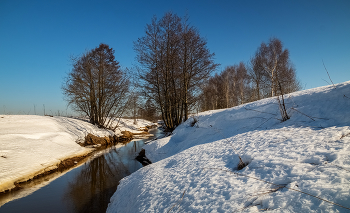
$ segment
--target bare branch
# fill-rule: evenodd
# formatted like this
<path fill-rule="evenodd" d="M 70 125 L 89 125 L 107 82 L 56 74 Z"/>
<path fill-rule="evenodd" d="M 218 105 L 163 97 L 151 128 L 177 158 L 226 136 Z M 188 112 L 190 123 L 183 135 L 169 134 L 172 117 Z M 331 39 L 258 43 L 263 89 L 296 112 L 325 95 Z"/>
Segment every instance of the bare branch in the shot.
<path fill-rule="evenodd" d="M 332 81 L 327 69 L 323 61 L 323 60 L 322 58 L 323 65 L 326 71 L 328 76 L 334 87 L 336 89 L 335 85 L 334 85 L 333 81 Z"/>

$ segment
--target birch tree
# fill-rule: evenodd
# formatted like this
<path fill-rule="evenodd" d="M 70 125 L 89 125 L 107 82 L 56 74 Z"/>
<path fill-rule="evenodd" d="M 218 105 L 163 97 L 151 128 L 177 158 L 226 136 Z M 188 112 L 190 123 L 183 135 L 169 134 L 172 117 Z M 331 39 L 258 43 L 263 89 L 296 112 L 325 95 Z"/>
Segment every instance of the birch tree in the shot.
<path fill-rule="evenodd" d="M 299 89 L 298 82 L 296 79 L 295 70 L 290 61 L 289 57 L 289 53 L 288 49 L 284 49 L 282 43 L 279 39 L 275 38 L 271 38 L 268 44 L 262 43 L 258 49 L 255 56 L 256 60 L 259 64 L 257 65 L 270 77 L 271 97 L 276 96 L 278 101 L 282 119 L 282 121 L 288 120 L 289 116 L 286 109 L 284 98 L 284 94 L 295 91 Z"/>
<path fill-rule="evenodd" d="M 289 58 L 289 53 L 288 49 L 284 49 L 282 43 L 279 39 L 275 38 L 271 38 L 268 44 L 262 42 L 255 55 L 254 59 L 256 64 L 257 72 L 265 72 L 262 75 L 266 74 L 269 78 L 270 89 L 270 93 L 271 97 L 296 91 L 300 89 L 299 81 L 296 78 L 295 70 Z"/>

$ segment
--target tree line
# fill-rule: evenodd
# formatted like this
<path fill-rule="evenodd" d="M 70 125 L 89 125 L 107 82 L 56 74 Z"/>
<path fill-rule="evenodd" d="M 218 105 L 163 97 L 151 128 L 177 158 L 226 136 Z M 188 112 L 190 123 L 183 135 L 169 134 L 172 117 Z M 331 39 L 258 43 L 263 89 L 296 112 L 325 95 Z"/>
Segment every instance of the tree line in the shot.
<path fill-rule="evenodd" d="M 281 95 L 299 90 L 300 84 L 296 77 L 295 69 L 289 59 L 289 51 L 283 47 L 282 42 L 276 38 L 271 38 L 267 44 L 263 42 L 248 63 L 241 62 L 237 65 L 228 66 L 220 73 L 213 74 L 218 68 L 219 64 L 215 63 L 214 58 L 215 54 L 209 51 L 206 39 L 200 36 L 198 29 L 188 23 L 188 17 L 182 18 L 168 11 L 161 19 L 153 17 L 151 23 L 146 25 L 144 36 L 139 38 L 134 44 L 138 66 L 134 68 L 135 72 L 131 73 L 127 70 L 122 70 L 114 55 L 114 50 L 106 44 L 102 44 L 98 47 L 83 54 L 79 57 L 73 58 L 73 68 L 64 82 L 62 88 L 67 101 L 76 111 L 89 117 L 91 123 L 107 128 L 117 128 L 112 126 L 114 120 L 126 113 L 134 117 L 138 115 L 151 120 L 159 115 L 168 130 L 172 131 L 180 124 L 188 119 L 190 115 L 195 109 L 203 111 L 215 109 L 226 108 L 272 96 Z M 136 78 L 131 90 L 130 75 Z"/>
<path fill-rule="evenodd" d="M 225 108 L 227 108 L 254 101 L 269 97 L 277 96 L 297 91 L 301 89 L 301 85 L 296 76 L 296 72 L 290 60 L 288 49 L 284 49 L 281 41 L 276 38 L 271 38 L 267 44 L 263 42 L 262 43 L 248 63 L 241 62 L 237 65 L 229 66 L 225 68 L 222 72 L 211 77 L 202 85 L 202 92 L 199 105 L 202 111 Z"/>

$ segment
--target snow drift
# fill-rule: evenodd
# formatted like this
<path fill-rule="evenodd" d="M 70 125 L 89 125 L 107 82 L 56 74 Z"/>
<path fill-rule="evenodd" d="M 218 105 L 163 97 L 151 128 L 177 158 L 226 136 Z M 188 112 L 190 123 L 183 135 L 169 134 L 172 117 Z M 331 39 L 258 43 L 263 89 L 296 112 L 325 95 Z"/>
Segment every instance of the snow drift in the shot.
<path fill-rule="evenodd" d="M 336 85 L 336 90 L 332 85 L 293 93 L 285 96 L 289 114 L 291 118 L 285 122 L 281 122 L 276 98 L 270 98 L 227 109 L 203 112 L 195 116 L 198 121 L 191 127 L 192 118 L 178 127 L 170 137 L 157 140 L 145 146 L 146 155 L 154 163 L 141 169 L 122 180 L 108 207 L 107 212 L 251 212 L 262 211 L 285 212 L 348 212 L 350 207 L 350 81 Z M 237 170 L 240 155 L 247 166 L 241 170 Z"/>

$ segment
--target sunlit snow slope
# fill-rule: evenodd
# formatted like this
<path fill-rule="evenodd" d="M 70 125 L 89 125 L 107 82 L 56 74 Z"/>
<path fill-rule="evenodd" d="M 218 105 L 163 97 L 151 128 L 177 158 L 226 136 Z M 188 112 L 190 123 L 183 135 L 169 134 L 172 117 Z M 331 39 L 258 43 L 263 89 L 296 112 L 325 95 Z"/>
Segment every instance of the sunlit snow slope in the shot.
<path fill-rule="evenodd" d="M 276 98 L 270 98 L 227 109 L 203 112 L 195 116 L 199 121 L 191 128 L 192 118 L 177 128 L 172 136 L 155 141 L 145 146 L 147 157 L 154 163 L 141 169 L 122 180 L 111 200 L 107 212 L 256 212 L 260 211 L 283 212 L 350 212 L 350 81 L 335 85 L 322 87 L 293 93 L 285 96 L 290 119 L 282 123 Z M 249 165 L 238 171 L 239 156 Z"/>

